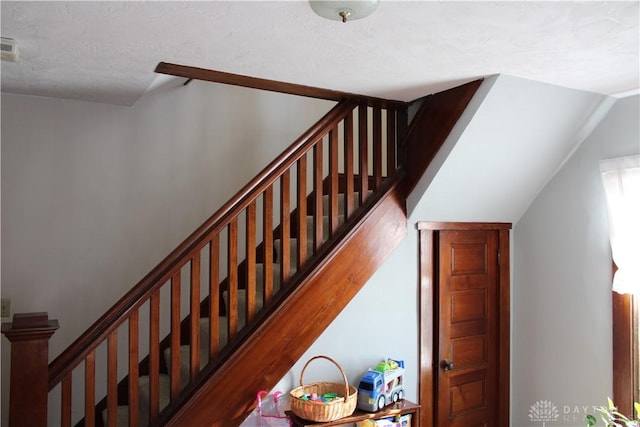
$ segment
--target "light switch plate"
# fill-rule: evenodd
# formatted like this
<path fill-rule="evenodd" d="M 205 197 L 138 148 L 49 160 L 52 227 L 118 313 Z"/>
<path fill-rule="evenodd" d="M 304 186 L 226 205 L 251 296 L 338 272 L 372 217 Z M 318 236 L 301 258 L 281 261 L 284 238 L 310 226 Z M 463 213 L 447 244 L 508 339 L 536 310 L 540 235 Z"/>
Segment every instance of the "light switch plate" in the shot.
<path fill-rule="evenodd" d="M 6 317 L 10 317 L 11 313 L 11 300 L 8 298 L 1 298 L 0 315 L 0 317 L 4 318 Z"/>

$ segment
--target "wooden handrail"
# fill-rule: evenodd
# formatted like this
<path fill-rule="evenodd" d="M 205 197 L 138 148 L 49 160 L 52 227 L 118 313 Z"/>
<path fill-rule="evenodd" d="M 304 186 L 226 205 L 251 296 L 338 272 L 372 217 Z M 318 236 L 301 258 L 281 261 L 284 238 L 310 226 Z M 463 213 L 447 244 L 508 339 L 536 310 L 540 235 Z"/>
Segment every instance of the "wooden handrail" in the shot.
<path fill-rule="evenodd" d="M 79 363 L 112 332 L 117 329 L 132 311 L 144 303 L 160 285 L 170 278 L 171 270 L 183 260 L 190 257 L 195 248 L 209 236 L 221 228 L 224 219 L 238 213 L 246 206 L 251 195 L 262 191 L 272 183 L 279 173 L 294 164 L 304 150 L 309 147 L 338 120 L 358 105 L 352 101 L 344 101 L 336 106 L 299 138 L 286 150 L 265 168 L 250 182 L 206 221 L 162 261 L 122 298 L 50 364 L 49 377 L 49 390 L 53 389 L 71 369 Z"/>

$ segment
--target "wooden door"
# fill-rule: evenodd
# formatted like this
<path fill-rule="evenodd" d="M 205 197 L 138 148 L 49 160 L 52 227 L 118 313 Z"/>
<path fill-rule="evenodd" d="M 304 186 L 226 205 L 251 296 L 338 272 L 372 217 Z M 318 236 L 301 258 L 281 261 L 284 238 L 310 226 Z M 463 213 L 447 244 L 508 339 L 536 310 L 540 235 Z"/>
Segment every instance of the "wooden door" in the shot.
<path fill-rule="evenodd" d="M 496 232 L 484 230 L 467 231 L 444 231 L 440 232 L 438 273 L 439 277 L 439 335 L 438 339 L 439 367 L 437 388 L 438 402 L 438 427 L 487 427 L 496 425 L 496 399 L 495 392 L 497 380 L 497 323 L 497 267 L 498 253 Z"/>
<path fill-rule="evenodd" d="M 486 224 L 450 224 L 450 229 L 429 230 L 430 239 L 421 239 L 421 250 L 424 243 L 429 246 L 426 259 L 421 253 L 421 264 L 429 264 L 426 269 L 421 267 L 422 286 L 427 278 L 428 286 L 421 293 L 422 336 L 421 353 L 431 353 L 430 357 L 421 354 L 422 365 L 421 380 L 421 404 L 426 410 L 421 426 L 454 427 L 492 427 L 508 425 L 508 381 L 509 377 L 508 348 L 509 325 L 508 320 L 508 266 L 501 265 L 501 261 L 508 260 L 508 230 L 495 229 Z M 425 399 L 431 399 L 431 404 L 425 404 Z"/>

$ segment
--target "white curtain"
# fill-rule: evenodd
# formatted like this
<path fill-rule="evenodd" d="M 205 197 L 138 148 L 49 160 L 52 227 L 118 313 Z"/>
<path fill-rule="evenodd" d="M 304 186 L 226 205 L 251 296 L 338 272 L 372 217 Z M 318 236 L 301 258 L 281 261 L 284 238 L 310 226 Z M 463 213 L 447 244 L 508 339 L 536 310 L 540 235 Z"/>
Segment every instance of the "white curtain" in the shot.
<path fill-rule="evenodd" d="M 605 190 L 609 216 L 609 231 L 613 259 L 618 269 L 614 276 L 612 289 L 619 293 L 633 294 L 640 295 L 640 155 L 600 161 L 600 171 Z"/>

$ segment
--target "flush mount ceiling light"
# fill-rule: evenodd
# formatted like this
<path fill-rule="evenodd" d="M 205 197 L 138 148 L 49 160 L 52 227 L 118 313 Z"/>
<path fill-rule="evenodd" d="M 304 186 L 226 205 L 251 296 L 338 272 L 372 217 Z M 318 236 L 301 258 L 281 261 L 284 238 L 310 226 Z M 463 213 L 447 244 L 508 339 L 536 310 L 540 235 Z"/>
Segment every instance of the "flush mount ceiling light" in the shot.
<path fill-rule="evenodd" d="M 379 4 L 379 0 L 308 0 L 313 11 L 318 15 L 327 19 L 341 21 L 345 23 L 348 21 L 360 19 L 368 16 L 376 10 Z"/>

